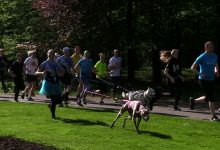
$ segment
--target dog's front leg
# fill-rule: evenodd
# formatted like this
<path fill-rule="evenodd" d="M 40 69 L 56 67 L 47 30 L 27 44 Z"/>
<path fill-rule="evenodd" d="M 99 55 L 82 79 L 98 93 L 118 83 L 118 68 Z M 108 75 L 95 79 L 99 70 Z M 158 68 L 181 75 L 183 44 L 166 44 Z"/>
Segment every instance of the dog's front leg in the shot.
<path fill-rule="evenodd" d="M 125 105 L 123 105 L 120 110 L 116 117 L 110 126 L 111 129 L 113 127 L 115 123 L 118 119 L 126 110 L 127 106 Z"/>
<path fill-rule="evenodd" d="M 140 117 L 139 116 L 138 121 L 137 127 L 139 130 L 139 126 L 142 118 Z"/>
<path fill-rule="evenodd" d="M 117 115 L 116 117 L 110 126 L 111 129 L 113 127 L 115 123 L 122 114 L 121 115 L 121 110 Z"/>
<path fill-rule="evenodd" d="M 137 114 L 138 108 L 138 103 L 135 103 L 134 107 L 133 108 L 132 117 L 131 115 L 132 119 L 133 121 L 135 117 L 136 112 Z"/>
<path fill-rule="evenodd" d="M 140 133 L 136 122 L 136 116 L 134 116 L 133 120 L 135 127 L 137 133 L 139 134 Z"/>
<path fill-rule="evenodd" d="M 127 119 L 131 119 L 130 114 L 128 117 L 127 115 L 124 119 L 123 127 L 124 129 L 125 125 Z"/>

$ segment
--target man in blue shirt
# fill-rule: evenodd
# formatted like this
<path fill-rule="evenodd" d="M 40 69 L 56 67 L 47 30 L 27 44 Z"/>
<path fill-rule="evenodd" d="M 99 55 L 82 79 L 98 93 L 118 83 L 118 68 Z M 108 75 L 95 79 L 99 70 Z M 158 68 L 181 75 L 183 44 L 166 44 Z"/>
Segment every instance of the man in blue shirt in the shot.
<path fill-rule="evenodd" d="M 74 70 L 74 63 L 71 57 L 70 56 L 70 49 L 68 47 L 64 47 L 63 50 L 63 55 L 57 58 L 56 60 L 62 69 L 63 71 L 63 75 L 61 77 L 62 84 L 64 85 L 64 89 L 62 98 L 62 102 L 63 100 L 66 106 L 68 105 L 69 98 L 69 94 L 71 91 L 72 87 L 71 83 L 72 85 L 72 78 Z M 64 105 L 60 104 L 61 107 Z"/>
<path fill-rule="evenodd" d="M 94 70 L 93 60 L 88 57 L 90 57 L 90 53 L 88 51 L 84 51 L 84 55 L 82 59 L 76 64 L 75 69 L 76 70 L 80 69 L 80 81 L 82 85 L 83 83 L 83 89 L 81 93 L 79 99 L 78 97 L 77 103 L 78 105 L 83 106 L 82 103 L 85 104 L 87 103 L 85 98 L 86 94 L 86 90 L 87 91 L 91 90 L 90 81 L 92 77 L 92 72 L 93 74 Z"/>
<path fill-rule="evenodd" d="M 191 96 L 190 99 L 190 105 L 191 109 L 195 109 L 194 108 L 195 103 L 205 102 L 209 102 L 209 106 L 210 110 L 212 116 L 211 121 L 217 121 L 219 120 L 215 113 L 214 93 L 214 84 L 215 76 L 219 76 L 218 58 L 216 54 L 213 52 L 214 48 L 213 43 L 209 41 L 205 43 L 205 52 L 200 55 L 196 60 L 191 67 L 191 69 L 199 75 L 199 82 L 205 93 L 205 96 L 202 96 L 198 98 L 194 99 Z M 198 67 L 200 68 L 198 72 Z"/>

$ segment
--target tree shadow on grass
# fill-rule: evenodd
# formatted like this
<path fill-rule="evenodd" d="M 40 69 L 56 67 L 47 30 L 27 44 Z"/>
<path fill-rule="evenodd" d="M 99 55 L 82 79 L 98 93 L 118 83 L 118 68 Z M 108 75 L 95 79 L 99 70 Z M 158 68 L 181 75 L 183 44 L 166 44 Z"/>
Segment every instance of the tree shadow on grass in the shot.
<path fill-rule="evenodd" d="M 145 133 L 146 134 L 150 134 L 150 136 L 152 136 L 162 139 L 171 139 L 173 138 L 169 135 L 159 133 L 155 132 L 147 131 L 140 131 L 141 134 Z"/>
<path fill-rule="evenodd" d="M 107 126 L 109 125 L 104 122 L 100 121 L 95 121 L 95 122 L 87 120 L 82 119 L 78 119 L 74 120 L 75 119 L 69 119 L 57 117 L 56 120 L 59 120 L 64 122 L 65 123 L 76 124 L 88 126 L 96 125 L 103 126 Z"/>

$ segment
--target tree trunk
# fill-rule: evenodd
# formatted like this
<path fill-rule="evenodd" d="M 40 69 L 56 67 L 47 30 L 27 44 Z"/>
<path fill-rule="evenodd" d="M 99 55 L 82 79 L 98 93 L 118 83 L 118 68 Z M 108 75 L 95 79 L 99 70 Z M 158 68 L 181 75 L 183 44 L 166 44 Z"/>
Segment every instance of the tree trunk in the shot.
<path fill-rule="evenodd" d="M 128 69 L 128 80 L 131 81 L 135 79 L 134 64 L 135 59 L 134 61 L 135 57 L 136 59 L 133 47 L 133 37 L 132 20 L 132 13 L 133 9 L 132 8 L 132 4 L 133 0 L 128 0 L 127 3 L 127 14 L 126 18 L 127 24 L 127 44 L 128 50 L 127 48 L 128 59 L 127 63 Z"/>

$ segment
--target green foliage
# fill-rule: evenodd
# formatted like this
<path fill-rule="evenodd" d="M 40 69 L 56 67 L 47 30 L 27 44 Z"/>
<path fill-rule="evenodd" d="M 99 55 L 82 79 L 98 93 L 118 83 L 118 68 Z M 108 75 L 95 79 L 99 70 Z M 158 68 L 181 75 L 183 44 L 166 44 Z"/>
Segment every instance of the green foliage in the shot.
<path fill-rule="evenodd" d="M 31 7 L 32 1 L 30 0 L 13 0 L 9 1 L 5 0 L 2 0 L 0 4 L 0 23 L 1 21 L 0 27 L 2 30 L 2 34 L 0 39 L 1 41 L 1 47 L 4 47 L 6 50 L 5 54 L 9 57 L 10 61 L 15 59 L 15 54 L 17 51 L 15 48 L 17 43 L 29 41 L 31 36 L 26 30 L 29 24 L 29 18 L 33 17 L 33 13 L 31 12 L 32 8 Z"/>
<path fill-rule="evenodd" d="M 8 54 L 16 52 L 15 47 L 16 43 L 30 42 L 36 44 L 39 51 L 40 56 L 44 56 L 47 49 L 52 48 L 58 50 L 65 46 L 72 47 L 79 44 L 83 49 L 88 49 L 93 51 L 92 56 L 97 59 L 97 54 L 101 51 L 105 51 L 109 57 L 113 49 L 118 48 L 121 52 L 125 66 L 134 70 L 144 65 L 152 65 L 152 52 L 164 49 L 170 50 L 176 48 L 181 50 L 181 56 L 184 66 L 188 67 L 203 48 L 203 43 L 208 40 L 212 40 L 216 45 L 216 50 L 220 47 L 219 43 L 220 39 L 220 18 L 220 2 L 216 0 L 212 0 L 208 1 L 204 0 L 199 1 L 193 0 L 187 0 L 183 1 L 175 0 L 114 0 L 116 1 L 108 0 L 74 0 L 70 1 L 62 0 L 1 0 L 0 7 L 0 45 L 9 50 Z M 45 4 L 44 8 L 39 4 Z"/>

